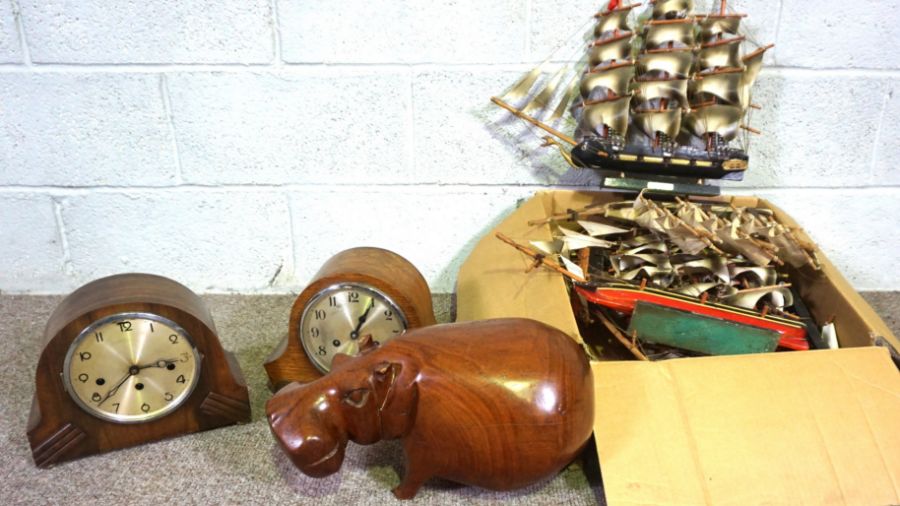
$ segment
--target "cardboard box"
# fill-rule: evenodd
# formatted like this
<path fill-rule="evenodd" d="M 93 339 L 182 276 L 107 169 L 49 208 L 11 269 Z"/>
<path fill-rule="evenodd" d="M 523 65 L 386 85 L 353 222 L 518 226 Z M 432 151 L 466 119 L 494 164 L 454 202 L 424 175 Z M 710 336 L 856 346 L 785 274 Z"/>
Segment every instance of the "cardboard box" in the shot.
<path fill-rule="evenodd" d="M 842 349 L 835 351 L 785 352 L 761 355 L 694 358 L 654 363 L 597 361 L 593 363 L 596 397 L 595 435 L 608 504 L 900 504 L 900 376 L 886 349 L 870 347 L 878 336 L 900 350 L 900 343 L 880 318 L 821 253 L 821 272 L 792 272 L 792 281 L 817 322 L 834 318 Z M 584 344 L 570 304 L 563 276 L 545 269 L 525 273 L 532 261 L 495 238 L 491 232 L 479 242 L 460 270 L 458 285 L 458 321 L 506 317 L 528 317 L 555 326 Z M 520 242 L 552 239 L 549 225 L 529 226 L 527 222 L 591 205 L 624 198 L 612 192 L 538 192 L 495 229 Z M 799 229 L 797 222 L 765 200 L 752 197 L 722 197 L 735 205 L 771 208 L 781 223 Z M 813 242 L 801 230 L 798 239 Z"/>

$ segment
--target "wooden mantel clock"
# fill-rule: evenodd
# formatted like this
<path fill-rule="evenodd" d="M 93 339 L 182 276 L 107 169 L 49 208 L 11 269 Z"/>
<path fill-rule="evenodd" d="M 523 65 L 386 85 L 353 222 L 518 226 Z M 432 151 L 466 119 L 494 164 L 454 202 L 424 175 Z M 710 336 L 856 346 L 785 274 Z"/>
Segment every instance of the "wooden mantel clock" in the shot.
<path fill-rule="evenodd" d="M 265 365 L 273 391 L 295 381 L 306 383 L 317 379 L 330 370 L 332 360 L 337 353 L 354 355 L 358 352 L 360 339 L 369 335 L 377 346 L 409 329 L 436 324 L 430 290 L 423 276 L 409 261 L 397 254 L 387 250 L 369 247 L 360 247 L 340 252 L 328 260 L 296 299 L 291 309 L 288 334 L 271 355 Z"/>
<path fill-rule="evenodd" d="M 89 455 L 183 434 L 196 432 L 250 420 L 249 395 L 239 367 L 233 356 L 221 347 L 211 315 L 198 296 L 182 285 L 167 278 L 145 274 L 121 274 L 93 281 L 66 297 L 52 314 L 45 330 L 46 343 L 37 367 L 35 395 L 27 432 L 36 466 L 43 467 Z"/>

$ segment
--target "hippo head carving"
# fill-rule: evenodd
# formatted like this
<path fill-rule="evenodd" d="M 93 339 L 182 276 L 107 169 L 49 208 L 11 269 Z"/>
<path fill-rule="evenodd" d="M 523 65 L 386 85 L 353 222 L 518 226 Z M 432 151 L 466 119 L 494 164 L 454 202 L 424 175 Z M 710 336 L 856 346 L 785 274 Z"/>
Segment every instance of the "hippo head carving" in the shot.
<path fill-rule="evenodd" d="M 331 372 L 317 381 L 307 384 L 293 383 L 285 387 L 267 402 L 266 410 L 272 431 L 281 446 L 298 468 L 308 476 L 323 477 L 334 473 L 340 469 L 348 440 L 360 444 L 371 444 L 381 440 L 400 437 L 408 431 L 414 420 L 418 387 L 411 381 L 404 381 L 404 366 L 399 363 L 378 360 L 371 355 L 353 358 L 339 354 L 334 360 Z"/>

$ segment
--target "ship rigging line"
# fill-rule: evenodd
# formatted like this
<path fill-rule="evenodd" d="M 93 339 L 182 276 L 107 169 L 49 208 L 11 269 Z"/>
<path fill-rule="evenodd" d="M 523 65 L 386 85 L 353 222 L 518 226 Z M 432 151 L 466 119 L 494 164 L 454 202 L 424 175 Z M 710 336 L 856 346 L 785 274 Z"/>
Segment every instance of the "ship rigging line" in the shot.
<path fill-rule="evenodd" d="M 573 146 L 578 145 L 572 137 L 568 136 L 544 123 L 536 119 L 513 107 L 497 97 L 492 97 L 491 101 L 497 105 L 505 109 L 514 115 L 542 129 L 563 141 Z"/>

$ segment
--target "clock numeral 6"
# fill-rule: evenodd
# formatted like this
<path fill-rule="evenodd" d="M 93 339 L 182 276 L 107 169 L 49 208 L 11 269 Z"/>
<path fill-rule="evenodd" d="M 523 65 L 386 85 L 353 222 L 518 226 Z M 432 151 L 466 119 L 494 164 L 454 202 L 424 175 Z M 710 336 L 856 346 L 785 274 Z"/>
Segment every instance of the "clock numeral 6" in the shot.
<path fill-rule="evenodd" d="M 388 321 L 393 321 L 393 312 L 389 309 L 384 311 L 385 320 Z"/>
<path fill-rule="evenodd" d="M 145 403 L 141 405 L 141 411 L 145 412 L 145 413 L 149 412 L 151 408 L 149 404 Z"/>
<path fill-rule="evenodd" d="M 99 402 L 102 400 L 102 396 L 99 393 L 95 392 L 94 394 L 93 392 L 91 399 L 95 402 Z"/>
<path fill-rule="evenodd" d="M 79 355 L 81 361 L 85 361 L 91 359 L 92 355 L 88 352 L 80 352 Z"/>

